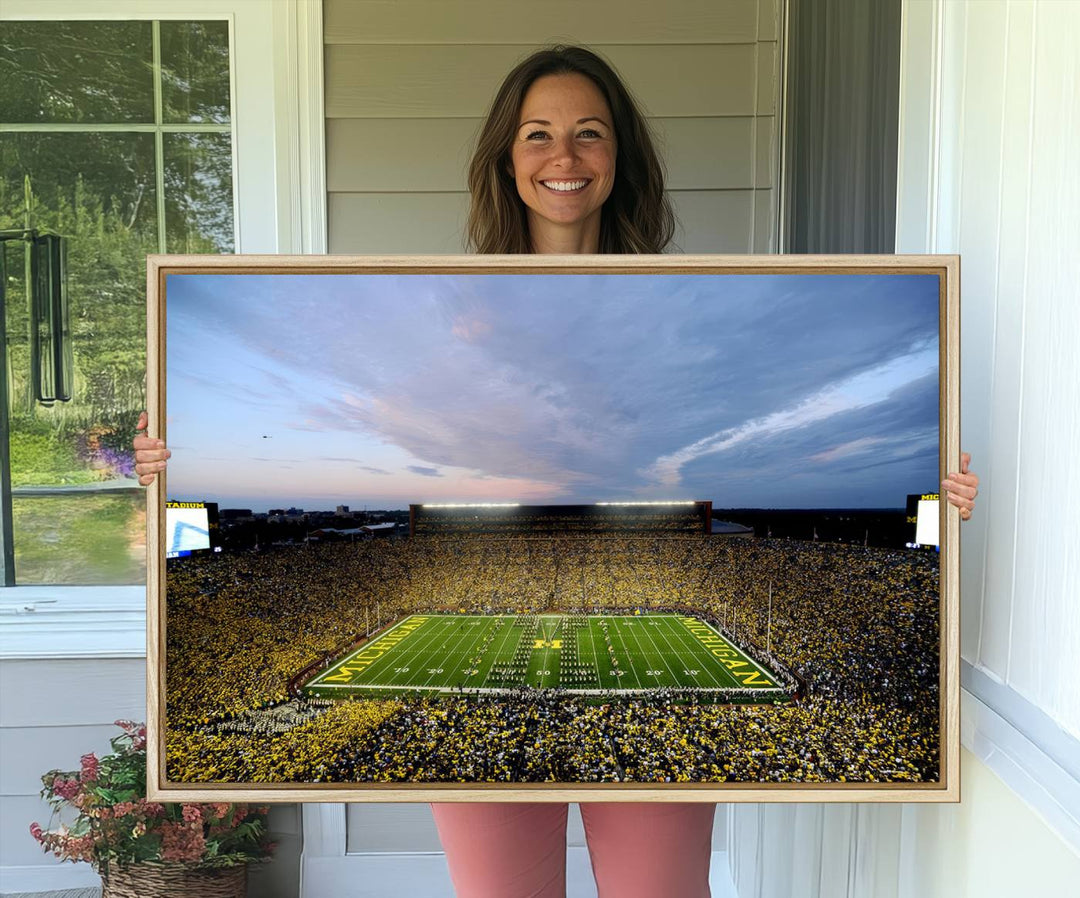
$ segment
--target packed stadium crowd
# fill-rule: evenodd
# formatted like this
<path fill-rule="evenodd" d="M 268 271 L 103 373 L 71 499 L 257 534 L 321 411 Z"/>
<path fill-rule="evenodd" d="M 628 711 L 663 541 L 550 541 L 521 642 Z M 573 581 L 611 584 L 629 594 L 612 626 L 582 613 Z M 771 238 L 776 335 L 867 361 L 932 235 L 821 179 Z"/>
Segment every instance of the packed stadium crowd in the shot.
<path fill-rule="evenodd" d="M 169 780 L 181 782 L 714 782 L 929 781 L 938 779 L 939 614 L 937 557 L 931 554 L 793 541 L 656 535 L 565 537 L 516 536 L 499 538 L 437 537 L 281 547 L 261 552 L 170 560 L 167 575 L 166 761 Z M 330 700 L 290 695 L 289 680 L 312 663 L 327 663 L 342 645 L 414 611 L 617 613 L 633 609 L 692 608 L 759 659 L 791 671 L 807 685 L 799 701 L 781 705 L 705 704 L 665 689 L 644 697 L 601 696 L 589 702 L 560 690 L 520 690 L 497 695 Z"/>

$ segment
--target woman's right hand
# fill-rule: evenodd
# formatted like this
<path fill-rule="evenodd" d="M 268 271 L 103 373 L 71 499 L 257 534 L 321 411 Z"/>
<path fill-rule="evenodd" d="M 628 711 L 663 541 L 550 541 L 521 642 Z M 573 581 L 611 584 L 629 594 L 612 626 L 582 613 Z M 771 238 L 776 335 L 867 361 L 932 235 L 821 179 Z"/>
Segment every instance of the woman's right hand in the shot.
<path fill-rule="evenodd" d="M 140 484 L 145 486 L 152 483 L 157 473 L 164 470 L 167 464 L 166 460 L 171 456 L 171 452 L 166 448 L 163 440 L 151 438 L 144 433 L 136 436 L 133 441 L 133 445 L 135 452 L 135 470 Z M 140 414 L 136 427 L 137 431 L 145 431 L 148 424 L 148 417 L 145 411 Z"/>

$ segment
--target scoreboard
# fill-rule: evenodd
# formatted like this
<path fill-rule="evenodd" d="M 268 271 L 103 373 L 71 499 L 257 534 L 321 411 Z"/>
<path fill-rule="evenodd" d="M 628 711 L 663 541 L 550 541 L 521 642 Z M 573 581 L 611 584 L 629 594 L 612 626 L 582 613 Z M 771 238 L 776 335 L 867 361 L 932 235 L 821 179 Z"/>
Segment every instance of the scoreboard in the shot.
<path fill-rule="evenodd" d="M 210 502 L 184 502 L 169 500 L 165 504 L 166 546 L 166 558 L 176 558 L 198 553 L 221 551 L 219 540 L 218 504 Z"/>
<path fill-rule="evenodd" d="M 912 494 L 907 495 L 906 518 L 911 536 L 908 546 L 912 548 L 940 548 L 939 531 L 939 510 L 940 494 L 936 493 Z"/>

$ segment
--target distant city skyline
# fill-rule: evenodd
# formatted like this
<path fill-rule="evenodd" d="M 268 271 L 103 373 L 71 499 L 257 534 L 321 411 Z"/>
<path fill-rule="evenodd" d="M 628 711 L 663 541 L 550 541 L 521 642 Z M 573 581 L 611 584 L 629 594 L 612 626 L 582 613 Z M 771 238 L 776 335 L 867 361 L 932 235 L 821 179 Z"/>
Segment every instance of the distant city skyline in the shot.
<path fill-rule="evenodd" d="M 170 499 L 216 501 L 221 508 L 398 509 L 425 502 L 585 503 L 608 500 L 704 499 L 719 507 L 897 508 L 909 494 L 938 488 L 938 281 L 931 275 L 198 275 L 168 276 L 167 437 L 173 452 L 166 483 Z"/>

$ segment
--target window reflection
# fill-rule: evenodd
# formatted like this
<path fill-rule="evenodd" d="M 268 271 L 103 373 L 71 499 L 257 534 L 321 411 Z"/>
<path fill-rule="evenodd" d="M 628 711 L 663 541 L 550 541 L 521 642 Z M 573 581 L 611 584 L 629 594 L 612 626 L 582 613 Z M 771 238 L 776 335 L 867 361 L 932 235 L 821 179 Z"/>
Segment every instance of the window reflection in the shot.
<path fill-rule="evenodd" d="M 47 407 L 33 400 L 29 374 L 29 323 L 22 241 L 5 242 L 5 324 L 16 574 L 18 583 L 127 584 L 145 581 L 145 495 L 134 477 L 131 444 L 138 412 L 145 407 L 145 255 L 154 252 L 231 252 L 234 247 L 233 187 L 228 30 L 227 22 L 5 22 L 0 38 L 0 118 L 8 127 L 0 136 L 0 230 L 34 229 L 67 237 L 68 290 L 75 376 L 73 400 Z M 155 104 L 155 43 L 161 102 Z M 55 124 L 79 126 L 58 132 Z"/>

